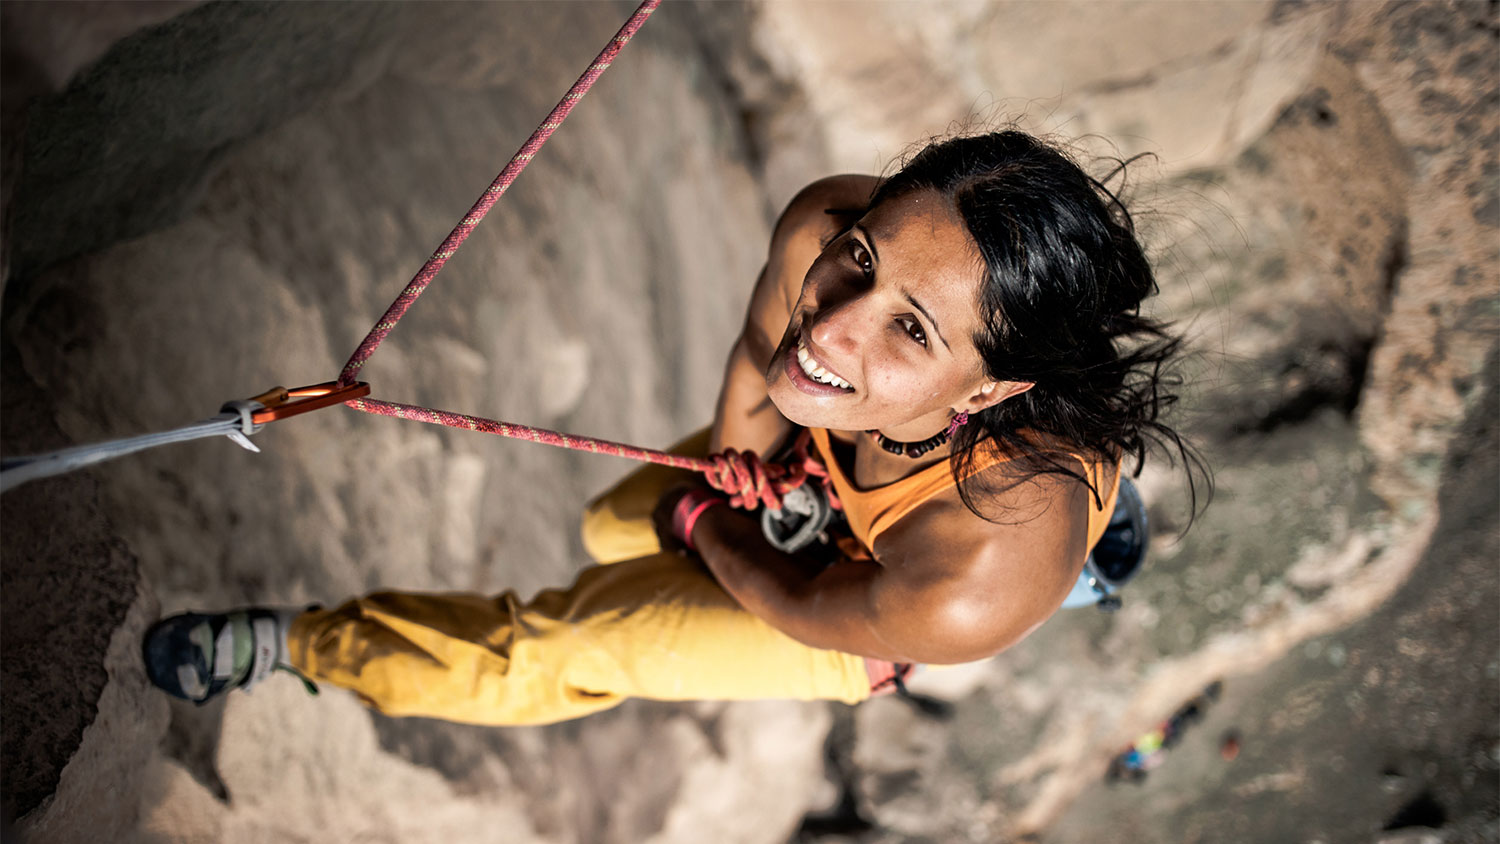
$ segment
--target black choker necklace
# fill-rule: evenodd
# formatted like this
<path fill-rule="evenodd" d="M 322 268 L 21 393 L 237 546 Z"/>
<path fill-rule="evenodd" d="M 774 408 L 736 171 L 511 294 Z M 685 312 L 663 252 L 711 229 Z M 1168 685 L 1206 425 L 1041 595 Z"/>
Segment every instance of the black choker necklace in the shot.
<path fill-rule="evenodd" d="M 968 414 L 964 412 L 954 416 L 948 428 L 927 439 L 912 443 L 896 441 L 886 437 L 875 430 L 867 431 L 884 450 L 897 455 L 903 455 L 910 458 L 917 458 L 936 449 L 946 443 L 957 429 L 968 422 Z"/>
<path fill-rule="evenodd" d="M 925 440 L 913 443 L 903 442 L 888 439 L 875 430 L 866 432 L 872 435 L 876 443 L 885 450 L 897 455 L 902 455 L 912 458 L 917 458 L 939 447 L 948 441 L 950 434 L 945 430 Z"/>

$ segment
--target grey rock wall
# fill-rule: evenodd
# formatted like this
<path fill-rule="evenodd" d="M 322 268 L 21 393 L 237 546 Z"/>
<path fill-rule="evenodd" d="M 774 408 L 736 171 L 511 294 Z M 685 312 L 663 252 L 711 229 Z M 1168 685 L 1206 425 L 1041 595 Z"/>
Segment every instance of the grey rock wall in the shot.
<path fill-rule="evenodd" d="M 1497 804 L 1473 784 L 1494 780 L 1496 582 L 1493 466 L 1494 368 L 1484 369 L 1498 330 L 1496 12 L 1485 3 L 946 3 L 668 3 L 633 42 L 365 369 L 377 396 L 659 446 L 704 424 L 776 211 L 805 181 L 840 170 L 879 171 L 921 137 L 1007 119 L 1073 143 L 1081 156 L 1156 153 L 1133 166 L 1126 185 L 1162 275 L 1156 308 L 1193 339 L 1183 420 L 1217 470 L 1218 499 L 1182 539 L 1187 503 L 1174 474 L 1158 460 L 1142 476 L 1159 539 L 1121 614 L 1064 613 L 999 659 L 923 676 L 922 690 L 956 704 L 950 718 L 931 718 L 894 699 L 847 707 L 784 703 L 667 705 L 640 701 L 572 725 L 499 731 L 373 715 L 337 692 L 310 701 L 291 680 L 203 709 L 168 704 L 145 686 L 131 643 L 157 613 L 240 604 L 326 602 L 377 587 L 530 592 L 567 581 L 584 561 L 575 526 L 580 505 L 629 465 L 334 409 L 270 427 L 258 456 L 212 441 L 145 454 L 5 495 L 0 620 L 6 811 L 33 840 L 294 841 L 328 830 L 361 841 L 514 841 L 1090 840 L 1281 839 L 1370 840 L 1405 806 L 1433 794 L 1458 834 L 1492 835 Z M 5 293 L 0 315 L 0 442 L 6 455 L 166 427 L 208 415 L 225 399 L 331 378 L 363 333 L 628 12 L 629 4 L 151 4 L 106 20 L 37 4 L 5 4 Z M 1227 689 L 1214 718 L 1136 793 L 1096 785 L 1111 754 L 1215 678 Z M 1247 752 L 1229 767 L 1212 752 L 1219 730 L 1246 729 Z M 1403 724 L 1425 724 L 1398 741 L 1364 741 Z"/>
<path fill-rule="evenodd" d="M 14 206 L 12 268 L 5 306 L 6 361 L 46 402 L 6 413 L 6 453 L 43 447 L 27 414 L 56 424 L 65 440 L 81 442 L 169 426 L 205 415 L 224 399 L 333 377 L 353 345 L 625 16 L 624 6 L 481 6 L 203 6 L 123 41 L 57 96 L 32 104 Z M 484 736 L 445 724 L 375 718 L 350 701 L 305 700 L 296 688 L 267 690 L 230 707 L 172 707 L 144 687 L 132 649 L 106 654 L 109 641 L 138 638 L 142 622 L 122 621 L 73 615 L 96 642 L 74 658 L 99 676 L 91 685 L 26 668 L 68 641 L 7 635 L 7 740 L 30 708 L 81 695 L 70 740 L 7 754 L 40 783 L 19 795 L 20 828 L 40 840 L 73 840 L 78 829 L 140 829 L 147 838 L 232 840 L 331 828 L 408 840 L 478 836 L 507 811 L 517 839 L 632 840 L 662 828 L 697 829 L 716 813 L 676 805 L 681 789 L 712 787 L 786 832 L 799 817 L 798 784 L 817 783 L 823 708 L 772 703 L 722 715 L 722 707 L 635 706 L 579 726 Z M 383 396 L 662 446 L 708 420 L 719 375 L 770 231 L 732 114 L 683 22 L 663 15 L 609 72 L 365 372 Z M 568 581 L 584 559 L 576 534 L 580 504 L 629 466 L 337 411 L 264 432 L 261 456 L 207 442 L 100 469 L 97 511 L 136 560 L 152 601 L 136 615 L 243 603 L 332 601 L 376 587 L 525 592 Z M 41 554 L 6 532 L 7 578 L 43 568 L 128 602 L 129 589 L 69 567 L 87 548 Z M 77 506 L 73 479 L 39 483 L 6 497 L 34 508 L 6 516 L 38 526 Z M 6 585 L 6 623 L 26 631 L 40 622 L 33 596 Z M 94 815 L 79 816 L 61 796 L 115 793 Z M 134 763 L 132 777 L 93 763 L 101 746 Z M 129 706 L 107 704 L 114 688 L 128 691 Z M 597 778 L 636 764 L 641 775 Z"/>

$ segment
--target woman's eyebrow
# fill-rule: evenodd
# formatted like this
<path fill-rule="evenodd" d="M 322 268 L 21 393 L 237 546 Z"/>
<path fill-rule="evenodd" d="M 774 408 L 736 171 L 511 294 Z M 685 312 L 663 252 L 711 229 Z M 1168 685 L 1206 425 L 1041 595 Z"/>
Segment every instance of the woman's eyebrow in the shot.
<path fill-rule="evenodd" d="M 902 292 L 907 301 L 915 307 L 929 322 L 946 348 L 951 352 L 951 346 L 943 335 L 937 322 L 927 310 L 907 291 L 903 289 Z M 860 225 L 856 224 L 850 229 L 859 233 L 865 240 L 871 253 L 878 263 L 880 259 L 878 251 L 873 237 L 867 229 Z"/>
<path fill-rule="evenodd" d="M 915 307 L 924 315 L 946 347 L 951 352 L 951 347 L 946 339 L 945 339 L 937 322 L 927 310 L 907 291 L 903 289 L 902 292 L 907 301 Z"/>

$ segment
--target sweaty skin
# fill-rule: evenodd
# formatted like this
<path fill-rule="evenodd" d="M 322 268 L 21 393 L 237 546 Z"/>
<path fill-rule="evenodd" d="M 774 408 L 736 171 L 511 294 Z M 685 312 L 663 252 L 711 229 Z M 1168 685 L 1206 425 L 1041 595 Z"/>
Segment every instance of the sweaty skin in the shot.
<path fill-rule="evenodd" d="M 1031 389 L 1030 383 L 987 380 L 972 338 L 980 328 L 978 302 L 984 264 L 957 211 L 936 192 L 921 191 L 891 200 L 860 216 L 878 179 L 848 174 L 814 182 L 794 198 L 774 228 L 768 259 L 754 291 L 741 336 L 730 356 L 712 434 L 712 447 L 771 453 L 798 426 L 829 428 L 842 468 L 860 490 L 886 485 L 950 457 L 946 445 L 915 460 L 883 451 L 865 431 L 872 429 L 899 441 L 923 440 L 944 429 L 955 412 L 979 410 Z M 876 539 L 875 562 L 843 560 L 810 579 L 793 559 L 766 544 L 756 518 L 728 508 L 711 508 L 696 522 L 692 539 L 708 568 L 743 607 L 799 641 L 813 646 L 898 662 L 957 663 L 992 656 L 1022 638 L 1056 610 L 1078 576 L 1085 556 L 1088 491 L 1071 479 L 1044 476 L 1013 487 L 986 503 L 1013 516 L 996 525 L 966 509 L 954 488 L 934 496 Z M 798 368 L 799 347 L 817 364 L 848 387 L 818 385 Z"/>

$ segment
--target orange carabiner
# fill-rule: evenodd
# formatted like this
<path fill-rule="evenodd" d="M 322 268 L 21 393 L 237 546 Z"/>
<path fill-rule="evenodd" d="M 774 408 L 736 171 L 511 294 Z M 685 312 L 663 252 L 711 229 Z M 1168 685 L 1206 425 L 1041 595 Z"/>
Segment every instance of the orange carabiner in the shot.
<path fill-rule="evenodd" d="M 254 424 L 259 425 L 337 404 L 368 395 L 371 391 L 368 383 L 364 382 L 342 385 L 335 380 L 289 390 L 283 387 L 276 387 L 250 400 L 264 405 L 263 409 L 252 412 L 251 419 Z"/>

